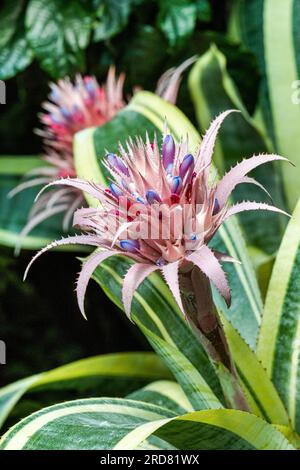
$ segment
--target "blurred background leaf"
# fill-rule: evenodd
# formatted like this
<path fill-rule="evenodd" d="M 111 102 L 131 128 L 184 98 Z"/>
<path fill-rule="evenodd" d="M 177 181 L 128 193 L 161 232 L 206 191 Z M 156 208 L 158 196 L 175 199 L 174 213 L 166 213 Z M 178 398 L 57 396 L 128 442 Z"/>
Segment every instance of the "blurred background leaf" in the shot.
<path fill-rule="evenodd" d="M 265 127 L 273 146 L 274 151 L 287 157 L 297 166 L 298 170 L 288 165 L 282 167 L 282 172 L 286 197 L 291 211 L 300 197 L 299 178 L 300 148 L 299 130 L 300 122 L 299 80 L 300 76 L 300 22 L 300 0 L 279 0 L 275 2 L 260 0 L 254 0 L 247 2 L 240 0 L 230 1 L 231 15 L 228 27 L 230 38 L 242 44 L 255 55 L 261 76 L 256 114 L 256 119 Z"/>
<path fill-rule="evenodd" d="M 115 35 L 121 31 L 127 25 L 131 8 L 132 0 L 122 0 L 121 2 L 118 0 L 95 0 L 94 4 L 96 8 L 95 14 L 94 27 L 94 34 L 93 39 L 95 42 L 107 39 Z"/>
<path fill-rule="evenodd" d="M 182 44 L 193 32 L 195 28 L 197 15 L 197 6 L 195 2 L 188 0 L 160 0 L 160 11 L 158 17 L 158 26 L 164 33 L 168 40 L 170 45 L 174 46 Z"/>
<path fill-rule="evenodd" d="M 230 169 L 237 162 L 254 154 L 269 153 L 269 143 L 264 134 L 249 114 L 242 100 L 236 85 L 228 72 L 226 56 L 213 44 L 208 51 L 201 56 L 190 72 L 189 77 L 190 93 L 195 106 L 195 110 L 200 129 L 204 133 L 215 116 L 219 114 L 225 109 L 238 109 L 240 113 L 232 113 L 225 121 L 221 129 L 215 150 L 214 161 L 221 174 Z M 270 254 L 275 252 L 278 248 L 284 231 L 287 220 L 277 213 L 259 214 L 252 212 L 246 212 L 240 216 L 246 239 L 248 243 Z M 280 171 L 280 166 L 276 163 L 259 167 L 251 175 L 269 191 L 275 204 L 279 207 L 285 209 Z M 234 192 L 233 197 L 234 201 L 248 200 L 270 202 L 270 197 L 253 185 L 245 184 L 238 186 Z M 256 223 L 262 216 L 263 223 Z"/>
<path fill-rule="evenodd" d="M 4 6 L 1 12 L 0 21 L 0 29 L 1 33 L 0 44 L 0 79 L 6 80 L 12 77 L 30 65 L 33 59 L 33 52 L 30 48 L 25 35 L 24 18 L 25 8 L 25 1 L 16 2 L 11 0 L 5 2 Z"/>
<path fill-rule="evenodd" d="M 83 51 L 87 46 L 90 38 L 92 23 L 92 19 L 91 12 L 84 6 L 84 2 L 80 0 L 74 0 L 71 2 L 61 2 L 58 0 L 30 0 L 26 14 L 26 19 L 27 39 L 36 57 L 40 62 L 41 67 L 48 72 L 51 77 L 57 78 L 76 71 L 80 71 L 84 70 L 85 58 Z"/>

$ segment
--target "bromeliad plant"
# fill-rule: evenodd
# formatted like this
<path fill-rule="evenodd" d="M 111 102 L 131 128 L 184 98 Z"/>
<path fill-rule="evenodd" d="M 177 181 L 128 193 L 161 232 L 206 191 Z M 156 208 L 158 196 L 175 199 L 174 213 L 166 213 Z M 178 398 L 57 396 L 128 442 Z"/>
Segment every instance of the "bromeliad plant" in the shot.
<path fill-rule="evenodd" d="M 178 109 L 162 103 L 157 96 L 143 92 L 135 95 L 128 106 L 124 107 L 108 122 L 75 135 L 72 172 L 58 175 L 74 177 L 77 173 L 79 179 L 53 185 L 37 199 L 39 205 L 53 190 L 73 192 L 81 197 L 83 190 L 90 207 L 76 211 L 75 221 L 82 241 L 98 248 L 84 263 L 76 290 L 82 312 L 86 286 L 91 275 L 111 299 L 128 314 L 145 335 L 158 354 L 131 354 L 104 356 L 90 359 L 19 381 L 0 390 L 0 423 L 10 416 L 9 426 L 24 413 L 25 399 L 18 408 L 17 402 L 24 393 L 33 394 L 39 411 L 22 420 L 3 436 L 1 449 L 266 449 L 300 449 L 299 351 L 300 271 L 300 201 L 296 207 L 281 244 L 263 305 L 244 240 L 235 215 L 229 217 L 235 209 L 226 203 L 227 195 L 238 185 L 232 200 L 252 200 L 247 192 L 255 181 L 246 175 L 257 163 L 270 162 L 266 169 L 259 167 L 255 177 L 273 191 L 274 206 L 283 208 L 280 179 L 271 159 L 266 154 L 244 161 L 216 183 L 208 165 L 198 165 L 200 154 L 208 156 L 215 145 L 206 134 L 199 151 L 196 147 L 201 137 Z M 237 0 L 234 4 L 229 30 L 230 36 L 251 50 L 257 58 L 261 76 L 259 105 L 254 115 L 250 116 L 226 67 L 230 54 L 213 46 L 200 58 L 190 75 L 189 87 L 201 131 L 224 109 L 239 108 L 242 112 L 233 114 L 225 121 L 214 158 L 219 169 L 228 169 L 245 155 L 276 152 L 297 161 L 299 111 L 291 99 L 299 92 L 295 87 L 300 70 L 297 64 L 297 16 L 290 13 L 299 9 L 299 0 L 272 3 L 259 0 L 250 3 Z M 251 218 L 241 218 L 248 243 L 271 255 L 278 249 L 286 219 L 277 210 L 264 215 L 264 223 L 259 222 L 257 213 Z M 12 188 L 12 180 L 39 164 L 39 160 L 25 159 L 14 161 L 10 158 L 0 176 Z M 291 210 L 299 196 L 298 174 L 291 166 L 283 165 L 285 194 Z M 130 141 L 128 148 L 124 148 L 126 137 L 161 131 L 166 116 L 172 137 L 164 137 L 162 150 L 156 141 Z M 176 222 L 184 218 L 183 204 L 193 198 L 201 201 L 199 210 L 192 205 L 192 229 L 178 234 Z M 48 390 L 73 392 L 77 400 L 62 402 L 64 395 L 58 395 L 56 405 L 44 408 L 45 401 L 38 405 L 40 394 L 47 395 Z M 159 234 L 157 238 L 136 237 L 136 227 L 148 228 L 152 213 Z M 160 233 L 167 219 L 174 223 L 174 231 L 168 242 Z M 14 240 L 9 229 L 4 233 L 2 222 L 0 237 L 11 246 Z M 255 201 L 238 206 L 242 209 L 268 208 Z M 41 239 L 26 237 L 27 247 L 41 247 Z M 141 212 L 128 220 L 127 211 L 137 203 Z M 278 51 L 284 51 L 285 65 L 278 70 Z M 90 398 L 110 395 L 113 387 L 115 398 Z M 187 134 L 190 142 L 180 142 L 180 136 Z M 120 203 L 125 198 L 129 202 L 130 208 Z M 92 83 L 85 83 L 86 92 L 92 88 Z M 118 153 L 117 143 L 120 139 L 123 145 Z M 137 156 L 138 166 L 132 164 L 132 158 Z M 141 167 L 149 177 L 141 177 Z M 153 165 L 158 164 L 159 171 L 153 172 Z M 167 209 L 160 215 L 159 207 Z M 70 239 L 58 243 L 64 246 Z M 103 225 L 106 218 L 109 230 Z M 240 92 L 243 86 L 238 79 Z"/>
<path fill-rule="evenodd" d="M 31 264 L 44 252 L 54 247 L 69 244 L 83 244 L 102 248 L 85 261 L 77 282 L 77 294 L 79 307 L 84 316 L 84 299 L 88 280 L 101 262 L 116 254 L 123 254 L 135 261 L 134 265 L 129 269 L 124 279 L 122 294 L 126 314 L 130 317 L 132 298 L 136 290 L 146 277 L 155 271 L 160 270 L 181 311 L 196 329 L 200 342 L 213 362 L 222 366 L 221 383 L 228 406 L 242 410 L 249 410 L 246 398 L 239 384 L 238 377 L 217 312 L 213 305 L 210 280 L 230 306 L 230 289 L 220 261 L 235 261 L 225 254 L 213 251 L 208 247 L 208 243 L 225 220 L 231 216 L 242 211 L 259 209 L 284 212 L 274 206 L 253 202 L 245 202 L 228 207 L 228 198 L 238 184 L 245 183 L 260 184 L 247 176 L 248 172 L 263 163 L 286 159 L 275 155 L 258 155 L 237 165 L 217 183 L 209 183 L 210 168 L 216 136 L 222 122 L 229 112 L 225 112 L 212 123 L 195 156 L 188 152 L 188 141 L 184 140 L 178 145 L 170 134 L 164 136 L 161 153 L 155 136 L 153 144 L 147 139 L 145 143 L 139 138 L 127 141 L 127 150 L 120 146 L 120 156 L 109 153 L 106 157 L 106 165 L 114 180 L 107 188 L 81 180 L 69 178 L 49 183 L 44 189 L 54 185 L 68 186 L 91 195 L 99 201 L 99 207 L 78 209 L 74 216 L 74 226 L 87 233 L 56 241 L 41 250 L 32 260 L 25 273 L 26 277 Z"/>
<path fill-rule="evenodd" d="M 82 312 L 84 293 L 91 273 L 112 300 L 122 307 L 122 297 L 128 312 L 176 377 L 177 382 L 166 380 L 153 383 L 138 391 L 119 399 L 98 398 L 62 403 L 35 413 L 13 427 L 2 439 L 2 449 L 68 449 L 72 448 L 97 449 L 101 448 L 132 449 L 145 447 L 187 449 L 292 449 L 299 446 L 299 439 L 295 431 L 299 430 L 294 411 L 297 407 L 294 400 L 290 406 L 288 401 L 295 391 L 294 372 L 289 376 L 290 394 L 282 388 L 283 383 L 275 379 L 277 391 L 272 382 L 276 377 L 274 357 L 282 367 L 284 359 L 278 360 L 281 330 L 277 328 L 278 338 L 271 327 L 273 348 L 267 348 L 267 355 L 260 346 L 259 360 L 228 320 L 236 310 L 223 310 L 214 293 L 217 309 L 213 306 L 209 278 L 230 303 L 229 287 L 219 261 L 226 260 L 220 252 L 207 246 L 209 239 L 217 237 L 231 220 L 223 220 L 236 210 L 226 205 L 227 197 L 237 184 L 252 182 L 246 174 L 258 164 L 284 158 L 277 156 L 265 155 L 244 161 L 218 182 L 209 179 L 208 174 L 215 137 L 225 113 L 214 122 L 197 152 L 189 154 L 186 140 L 179 143 L 168 134 L 164 138 L 161 152 L 156 141 L 130 141 L 126 150 L 122 146 L 119 154 L 107 155 L 104 165 L 105 171 L 110 170 L 113 178 L 108 189 L 97 184 L 68 179 L 57 183 L 77 186 L 92 197 L 93 207 L 76 212 L 75 222 L 86 233 L 72 239 L 60 240 L 59 244 L 81 241 L 100 248 L 85 262 L 79 278 L 77 292 Z M 180 244 L 171 238 L 167 240 L 130 237 L 135 226 L 148 226 L 148 214 L 164 203 L 170 215 L 186 201 L 200 202 L 200 210 L 194 205 L 195 228 Z M 31 378 L 3 390 L 0 396 L 5 416 L 24 392 L 37 389 L 44 376 Z M 125 195 L 129 205 L 137 202 L 146 208 L 146 212 L 135 215 L 137 219 L 126 221 L 118 213 L 116 230 L 102 232 L 104 219 L 111 221 L 112 211 L 120 210 L 120 201 Z M 252 304 L 258 300 L 244 263 L 228 275 L 233 285 L 239 276 L 246 277 L 242 288 L 252 295 Z M 58 388 L 72 382 L 72 370 L 80 381 L 79 366 L 75 365 L 65 371 L 49 373 Z M 294 231 L 298 218 L 296 213 L 289 226 L 287 237 L 294 242 L 284 241 L 284 250 L 290 245 L 295 252 L 300 240 Z M 246 203 L 238 208 L 280 210 L 274 207 Z M 263 321 L 264 345 L 269 324 L 273 324 L 268 312 Z M 170 292 L 160 274 L 151 271 L 162 271 L 174 295 Z M 273 305 L 272 310 L 281 308 L 283 301 Z M 126 371 L 126 359 L 118 358 Z M 158 218 L 158 225 L 163 224 L 165 218 Z M 110 433 L 107 432 L 106 422 L 110 422 Z M 239 295 L 242 299 L 244 294 L 240 287 Z M 103 393 L 100 386 L 95 395 Z M 113 370 L 108 364 L 107 369 L 113 375 Z M 46 375 L 43 386 L 48 387 Z M 279 254 L 279 259 L 286 259 L 284 255 Z M 49 249 L 51 244 L 36 256 Z M 270 362 L 265 371 L 266 359 Z M 101 200 L 101 207 L 94 203 Z M 193 140 L 192 127 L 189 136 Z"/>

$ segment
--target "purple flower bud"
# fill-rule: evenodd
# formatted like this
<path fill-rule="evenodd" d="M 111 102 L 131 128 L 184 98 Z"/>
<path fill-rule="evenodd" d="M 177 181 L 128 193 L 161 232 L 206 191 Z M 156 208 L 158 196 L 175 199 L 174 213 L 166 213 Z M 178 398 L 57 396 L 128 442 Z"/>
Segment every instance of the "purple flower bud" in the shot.
<path fill-rule="evenodd" d="M 143 198 L 139 196 L 136 198 L 137 202 L 138 202 L 142 204 L 145 204 L 145 202 L 144 198 Z"/>
<path fill-rule="evenodd" d="M 213 216 L 217 214 L 218 213 L 220 209 L 220 205 L 219 204 L 218 199 L 215 199 L 214 203 L 213 214 L 212 214 Z"/>
<path fill-rule="evenodd" d="M 177 194 L 181 191 L 182 187 L 182 179 L 178 176 L 174 176 L 172 180 L 170 186 L 170 187 L 172 194 Z"/>
<path fill-rule="evenodd" d="M 129 190 L 127 182 L 123 179 L 121 181 L 122 185 L 125 190 Z"/>
<path fill-rule="evenodd" d="M 73 105 L 72 108 L 72 110 L 70 114 L 70 119 L 71 119 L 75 122 L 81 122 L 83 118 L 83 114 L 79 107 L 77 105 Z"/>
<path fill-rule="evenodd" d="M 195 241 L 198 240 L 198 236 L 194 233 L 191 233 L 189 237 L 190 242 L 191 241 Z"/>
<path fill-rule="evenodd" d="M 109 153 L 106 157 L 108 162 L 110 166 L 116 170 L 118 170 L 120 171 L 128 177 L 129 177 L 129 173 L 128 169 L 125 165 L 121 158 L 116 156 L 115 154 Z"/>
<path fill-rule="evenodd" d="M 127 176 L 128 177 L 129 177 L 129 173 L 128 169 L 120 157 L 116 157 L 117 161 L 116 160 L 116 165 L 117 169 Z"/>
<path fill-rule="evenodd" d="M 110 153 L 106 155 L 107 160 L 110 166 L 114 168 L 116 163 L 116 158 L 117 158 L 115 154 L 111 153 Z"/>
<path fill-rule="evenodd" d="M 90 97 L 94 98 L 95 96 L 96 91 L 96 87 L 94 82 L 91 77 L 86 77 L 87 79 L 85 81 L 85 87 L 87 91 L 90 96 Z"/>
<path fill-rule="evenodd" d="M 132 240 L 126 239 L 128 240 L 120 240 L 120 247 L 124 250 L 132 253 L 138 251 L 140 247 L 139 241 L 137 240 Z"/>
<path fill-rule="evenodd" d="M 123 195 L 123 193 L 119 187 L 115 184 L 114 183 L 110 183 L 109 188 L 113 195 L 117 198 L 118 198 Z"/>
<path fill-rule="evenodd" d="M 50 99 L 55 102 L 58 102 L 60 97 L 60 95 L 59 91 L 55 88 L 53 89 L 52 90 L 50 94 Z"/>
<path fill-rule="evenodd" d="M 171 163 L 167 166 L 166 171 L 167 175 L 172 175 L 173 167 L 173 163 Z"/>
<path fill-rule="evenodd" d="M 157 202 L 161 203 L 161 200 L 159 196 L 156 192 L 157 191 L 152 190 L 148 190 L 146 193 L 146 198 L 149 204 L 151 204 Z"/>
<path fill-rule="evenodd" d="M 50 116 L 52 122 L 56 124 L 61 124 L 62 122 L 61 118 L 58 115 L 52 114 Z"/>
<path fill-rule="evenodd" d="M 72 112 L 75 113 L 79 111 L 80 111 L 80 109 L 78 105 L 74 104 L 72 107 Z"/>
<path fill-rule="evenodd" d="M 61 109 L 61 113 L 65 119 L 70 119 L 71 115 L 71 113 L 66 107 L 62 107 Z"/>
<path fill-rule="evenodd" d="M 181 164 L 180 165 L 179 174 L 183 181 L 184 177 L 188 174 L 190 177 L 194 169 L 194 158 L 192 154 L 187 154 L 183 159 Z"/>
<path fill-rule="evenodd" d="M 162 151 L 163 165 L 165 169 L 171 164 L 173 164 L 175 155 L 175 144 L 172 136 L 170 135 L 166 135 L 165 139 L 164 139 L 162 147 Z"/>
<path fill-rule="evenodd" d="M 156 265 L 159 266 L 163 266 L 167 264 L 167 263 L 163 257 L 161 257 L 156 261 Z"/>

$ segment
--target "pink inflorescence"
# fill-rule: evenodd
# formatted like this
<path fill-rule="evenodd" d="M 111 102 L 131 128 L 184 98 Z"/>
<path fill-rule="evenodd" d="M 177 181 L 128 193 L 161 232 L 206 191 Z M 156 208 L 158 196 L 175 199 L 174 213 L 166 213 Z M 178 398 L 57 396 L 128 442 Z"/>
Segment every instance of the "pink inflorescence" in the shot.
<path fill-rule="evenodd" d="M 100 126 L 112 119 L 121 108 L 125 106 L 123 98 L 123 85 L 125 77 L 123 73 L 116 79 L 115 68 L 111 67 L 105 84 L 99 85 L 96 79 L 88 76 L 82 77 L 78 75 L 73 84 L 69 78 L 61 80 L 56 84 L 51 84 L 51 92 L 48 101 L 42 104 L 46 112 L 41 114 L 40 119 L 45 128 L 35 131 L 44 138 L 45 153 L 42 159 L 51 165 L 38 168 L 26 174 L 26 180 L 11 191 L 10 197 L 28 188 L 51 182 L 59 178 L 76 177 L 72 146 L 74 134 L 79 131 L 92 126 Z M 55 215 L 64 213 L 62 230 L 66 231 L 70 225 L 74 212 L 77 208 L 83 205 L 84 199 L 82 192 L 75 188 L 67 187 L 58 189 L 54 187 L 35 203 L 30 211 L 28 221 L 20 234 L 19 241 L 16 247 L 16 252 L 18 252 L 25 236 L 43 221 Z"/>
<path fill-rule="evenodd" d="M 117 79 L 115 73 L 115 68 L 111 67 L 109 70 L 106 84 L 100 85 L 94 77 L 77 75 L 74 83 L 68 78 L 61 80 L 56 84 L 51 84 L 50 100 L 44 103 L 43 106 L 46 112 L 41 114 L 40 119 L 45 129 L 37 131 L 44 139 L 45 145 L 50 149 L 57 151 L 65 152 L 72 155 L 72 147 L 73 137 L 75 133 L 85 128 L 93 126 L 101 126 L 114 117 L 119 110 L 125 106 L 123 95 L 123 87 L 125 76 L 123 73 Z"/>
<path fill-rule="evenodd" d="M 69 186 L 88 193 L 99 201 L 99 207 L 78 209 L 74 216 L 74 225 L 85 234 L 67 238 L 53 243 L 41 250 L 33 259 L 29 265 L 26 273 L 34 260 L 41 254 L 54 246 L 73 243 L 82 243 L 100 248 L 84 264 L 78 280 L 77 292 L 80 309 L 84 315 L 84 297 L 88 281 L 96 267 L 105 259 L 115 254 L 124 254 L 136 261 L 125 276 L 123 290 L 123 300 L 126 312 L 130 314 L 132 297 L 141 282 L 151 273 L 157 270 L 161 271 L 177 302 L 183 311 L 178 279 L 179 271 L 194 266 L 200 269 L 214 284 L 229 305 L 230 301 L 230 290 L 220 261 L 234 261 L 227 256 L 208 247 L 208 243 L 224 221 L 233 215 L 243 211 L 259 209 L 284 212 L 269 204 L 246 201 L 229 207 L 228 198 L 238 184 L 249 183 L 261 185 L 246 175 L 252 170 L 262 164 L 276 160 L 287 160 L 277 155 L 258 155 L 242 161 L 234 167 L 218 182 L 209 183 L 209 177 L 215 140 L 222 121 L 232 111 L 227 111 L 214 120 L 195 153 L 190 153 L 187 139 L 177 144 L 171 134 L 164 134 L 161 150 L 155 137 L 152 143 L 147 136 L 145 142 L 139 137 L 134 141 L 129 139 L 125 148 L 120 145 L 118 154 L 107 154 L 105 163 L 112 176 L 109 186 L 105 187 L 77 179 L 63 179 L 50 184 Z"/>

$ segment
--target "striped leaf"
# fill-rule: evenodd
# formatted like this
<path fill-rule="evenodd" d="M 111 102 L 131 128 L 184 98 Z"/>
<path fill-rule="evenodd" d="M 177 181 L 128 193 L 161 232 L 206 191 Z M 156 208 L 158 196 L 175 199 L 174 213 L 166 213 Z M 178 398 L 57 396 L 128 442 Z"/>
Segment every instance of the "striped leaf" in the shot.
<path fill-rule="evenodd" d="M 300 65 L 300 0 L 254 0 L 250 1 L 236 0 L 232 13 L 230 33 L 232 37 L 241 41 L 252 50 L 257 59 L 261 74 L 260 103 L 259 116 L 262 116 L 264 126 L 272 139 L 273 145 L 277 152 L 291 159 L 295 164 L 297 169 L 285 164 L 282 169 L 286 194 L 291 210 L 295 205 L 300 195 L 299 184 L 300 144 L 299 134 L 300 120 L 299 91 Z"/>
<path fill-rule="evenodd" d="M 163 357 L 187 395 L 194 408 L 206 408 L 204 401 L 205 390 L 198 391 L 200 384 L 204 385 L 203 378 L 222 402 L 218 380 L 205 354 L 191 330 L 183 319 L 165 284 L 157 274 L 152 274 L 144 283 L 135 294 L 133 303 L 132 318 L 146 335 L 157 352 Z M 284 407 L 264 369 L 251 349 L 223 315 L 222 319 L 229 344 L 241 378 L 254 413 L 272 423 L 284 425 L 289 425 L 289 419 Z M 94 277 L 108 296 L 122 309 L 121 296 L 122 279 L 130 264 L 125 257 L 116 257 L 105 262 L 96 271 Z M 219 407 L 215 398 L 211 396 L 209 406 Z M 206 386 L 206 394 L 210 390 Z"/>
<path fill-rule="evenodd" d="M 5 434 L 0 442 L 0 449 L 11 450 L 28 450 L 32 449 L 37 450 L 86 450 L 113 449 L 132 431 L 143 425 L 158 421 L 162 424 L 172 417 L 176 417 L 175 413 L 165 408 L 137 401 L 124 399 L 101 398 L 97 399 L 76 400 L 45 408 L 38 412 L 33 414 L 21 421 Z M 135 448 L 146 439 L 142 436 Z"/>
<path fill-rule="evenodd" d="M 128 393 L 138 387 L 158 379 L 167 379 L 171 377 L 170 373 L 155 354 L 146 352 L 140 353 L 123 353 L 98 356 L 74 362 L 47 372 L 24 379 L 7 386 L 0 389 L 0 427 L 4 422 L 22 396 L 29 392 L 43 392 L 51 390 L 75 390 L 82 389 L 85 395 L 89 388 L 99 393 L 108 390 L 107 385 L 109 382 L 115 393 Z"/>
<path fill-rule="evenodd" d="M 267 294 L 257 352 L 259 358 L 266 369 L 268 374 L 272 379 L 280 395 L 288 410 L 294 428 L 299 432 L 300 428 L 300 302 L 300 201 L 299 201 L 287 228 L 275 262 Z"/>
<path fill-rule="evenodd" d="M 238 91 L 226 68 L 226 57 L 213 45 L 205 54 L 201 56 L 191 70 L 189 77 L 189 87 L 199 125 L 203 133 L 214 117 L 227 109 L 238 109 L 241 113 L 232 113 L 224 122 L 221 129 L 220 136 L 215 151 L 215 162 L 221 171 L 226 171 L 244 158 L 268 151 L 268 147 L 263 136 L 243 104 Z M 268 253 L 272 253 L 278 249 L 286 224 L 286 219 L 277 213 L 268 213 L 244 212 L 240 217 L 245 236 L 249 244 L 259 247 Z M 253 177 L 265 187 L 271 193 L 274 204 L 284 209 L 279 171 L 281 167 L 276 162 L 269 165 L 263 165 L 252 172 Z M 263 202 L 270 202 L 268 196 L 254 185 L 245 184 L 239 186 L 234 192 L 233 199 L 237 201 L 246 200 L 255 200 Z"/>
<path fill-rule="evenodd" d="M 235 410 L 227 410 L 217 410 L 194 412 L 186 415 L 180 416 L 162 425 L 155 423 L 156 427 L 155 434 L 178 448 L 186 450 L 296 450 L 281 433 L 271 425 L 267 423 L 263 420 L 251 414 Z M 160 426 L 157 430 L 157 424 Z"/>
<path fill-rule="evenodd" d="M 154 434 L 178 449 L 189 450 L 294 450 L 293 446 L 289 443 L 282 433 L 261 419 L 251 414 L 234 410 L 215 410 L 195 412 L 178 416 L 165 408 L 133 400 L 113 399 L 99 399 L 77 400 L 46 408 L 29 416 L 16 425 L 3 436 L 0 445 L 1 450 L 87 450 L 112 449 L 119 450 L 136 449 L 147 439 Z"/>
<path fill-rule="evenodd" d="M 179 385 L 179 384 L 173 381 L 166 381 L 156 381 L 147 385 L 141 389 L 134 392 L 128 395 L 126 398 L 154 404 L 166 408 L 179 414 L 183 414 L 194 410 L 190 402 Z"/>
<path fill-rule="evenodd" d="M 184 355 L 184 351 L 177 349 L 175 345 L 168 342 L 161 338 L 143 325 L 139 317 L 133 317 L 133 319 L 147 338 L 159 355 L 162 358 L 172 371 L 185 392 L 189 400 L 195 409 L 201 410 L 204 409 L 218 409 L 223 407 L 221 402 L 199 372 Z M 201 364 L 201 373 L 204 369 L 204 364 Z M 207 358 L 207 366 L 209 362 Z"/>
<path fill-rule="evenodd" d="M 77 172 L 82 178 L 105 183 L 107 175 L 103 162 L 103 158 L 107 150 L 115 153 L 118 149 L 118 142 L 124 143 L 129 136 L 144 135 L 147 130 L 150 136 L 155 132 L 162 133 L 165 117 L 171 131 L 177 140 L 183 135 L 188 134 L 191 152 L 199 145 L 200 136 L 187 118 L 174 106 L 164 101 L 150 92 L 141 92 L 136 94 L 128 106 L 119 113 L 113 120 L 101 127 L 86 130 L 79 133 L 75 137 L 74 149 Z M 216 292 L 216 302 L 232 320 L 234 326 L 254 349 L 261 316 L 262 304 L 258 287 L 251 263 L 248 258 L 243 238 L 237 220 L 232 217 L 218 232 L 214 239 L 212 244 L 217 250 L 225 252 L 242 261 L 242 265 L 225 263 L 225 268 L 227 272 L 232 290 L 232 306 L 228 311 L 224 302 Z M 88 199 L 90 204 L 94 204 L 94 200 Z"/>
<path fill-rule="evenodd" d="M 147 337 L 154 348 L 162 357 L 180 384 L 192 405 L 196 409 L 221 407 L 224 400 L 218 377 L 205 351 L 184 319 L 167 286 L 160 276 L 154 273 L 143 283 L 135 293 L 132 305 L 132 319 Z M 123 308 L 121 298 L 122 280 L 131 263 L 125 257 L 119 256 L 107 260 L 98 267 L 94 274 L 94 278 L 99 284 L 107 295 L 119 308 Z"/>
<path fill-rule="evenodd" d="M 32 156 L 10 156 L 0 158 L 0 244 L 10 247 L 14 247 L 19 240 L 19 234 L 25 225 L 27 221 L 28 214 L 38 190 L 37 188 L 27 189 L 12 198 L 7 197 L 8 193 L 21 182 L 25 174 L 30 170 L 46 165 L 39 157 Z M 54 216 L 41 224 L 27 236 L 23 239 L 22 248 L 31 249 L 38 249 L 42 247 L 55 239 L 60 238 L 62 233 L 62 217 L 58 216 Z"/>
<path fill-rule="evenodd" d="M 236 367 L 243 386 L 246 392 L 248 401 L 251 406 L 251 411 L 258 416 L 260 416 L 270 423 L 276 424 L 284 426 L 289 426 L 289 417 L 275 387 L 274 386 L 256 355 L 224 316 L 221 316 L 225 332 Z"/>

